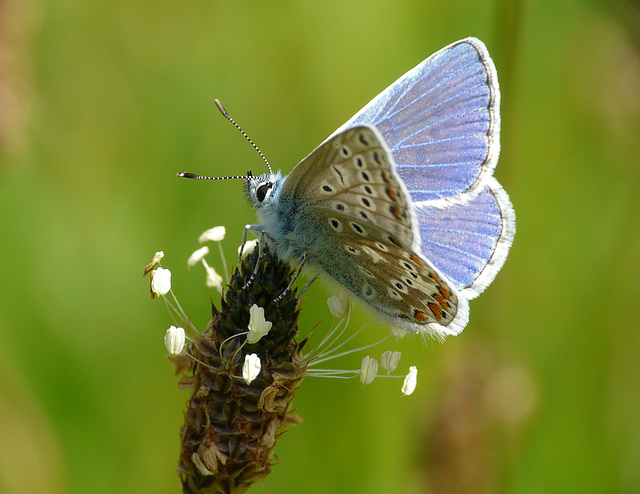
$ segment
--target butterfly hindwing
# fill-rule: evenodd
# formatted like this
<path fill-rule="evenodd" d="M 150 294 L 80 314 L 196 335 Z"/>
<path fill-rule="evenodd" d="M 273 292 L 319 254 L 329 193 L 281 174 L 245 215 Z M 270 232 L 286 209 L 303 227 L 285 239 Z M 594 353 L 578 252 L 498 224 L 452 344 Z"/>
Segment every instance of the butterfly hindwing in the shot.
<path fill-rule="evenodd" d="M 365 302 L 392 319 L 395 325 L 415 333 L 429 324 L 438 326 L 438 331 L 448 333 L 439 328 L 448 326 L 456 317 L 458 306 L 458 298 L 456 293 L 430 263 L 417 253 L 405 247 L 393 235 L 371 223 L 325 208 L 320 203 L 309 207 L 310 217 L 315 218 L 313 227 L 319 256 L 308 259 Z"/>
<path fill-rule="evenodd" d="M 451 205 L 442 209 L 425 206 L 416 208 L 422 242 L 422 252 L 467 299 L 471 300 L 481 293 L 493 280 L 504 264 L 515 233 L 515 217 L 512 206 L 506 193 L 494 177 L 489 177 L 482 191 L 465 202 Z"/>

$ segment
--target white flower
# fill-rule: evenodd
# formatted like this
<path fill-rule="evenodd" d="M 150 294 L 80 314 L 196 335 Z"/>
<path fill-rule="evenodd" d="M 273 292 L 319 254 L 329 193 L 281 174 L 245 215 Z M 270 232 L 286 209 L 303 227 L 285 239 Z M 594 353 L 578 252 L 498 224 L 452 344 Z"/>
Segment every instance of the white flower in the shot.
<path fill-rule="evenodd" d="M 258 241 L 259 240 L 256 239 L 245 242 L 244 246 L 244 250 L 242 245 L 238 247 L 238 253 L 239 255 L 242 248 L 242 258 L 246 258 L 245 257 L 253 252 L 258 244 Z"/>
<path fill-rule="evenodd" d="M 334 317 L 341 319 L 347 316 L 351 309 L 351 302 L 349 298 L 343 293 L 338 293 L 340 294 L 335 294 L 328 299 L 327 301 L 330 311 Z"/>
<path fill-rule="evenodd" d="M 255 353 L 253 354 L 246 355 L 242 369 L 242 375 L 246 383 L 249 384 L 259 375 L 261 368 L 261 363 L 259 358 Z"/>
<path fill-rule="evenodd" d="M 247 338 L 247 343 L 252 344 L 257 343 L 262 337 L 268 333 L 272 326 L 271 322 L 265 320 L 264 313 L 264 309 L 254 304 L 250 309 L 250 319 L 248 327 L 249 331 Z"/>
<path fill-rule="evenodd" d="M 365 356 L 362 361 L 360 373 L 360 379 L 363 386 L 370 384 L 376 376 L 378 368 L 378 363 L 375 359 L 368 356 Z"/>
<path fill-rule="evenodd" d="M 199 243 L 203 243 L 207 241 L 219 241 L 223 240 L 226 233 L 226 230 L 224 226 L 217 226 L 206 231 L 202 233 L 198 239 Z"/>
<path fill-rule="evenodd" d="M 192 253 L 187 262 L 189 268 L 193 267 L 196 264 L 202 260 L 209 252 L 209 248 L 206 246 L 201 247 L 203 248 L 198 249 Z"/>
<path fill-rule="evenodd" d="M 206 286 L 210 288 L 214 288 L 219 292 L 217 293 L 222 293 L 222 283 L 223 279 L 221 275 L 216 272 L 215 269 L 205 264 L 206 272 Z"/>
<path fill-rule="evenodd" d="M 167 331 L 164 338 L 165 347 L 170 354 L 174 356 L 180 354 L 184 348 L 185 342 L 185 330 L 181 327 L 171 326 Z"/>
<path fill-rule="evenodd" d="M 386 371 L 388 375 L 395 371 L 396 368 L 401 357 L 401 353 L 398 351 L 393 352 L 389 351 L 385 351 L 381 357 L 381 367 Z"/>
<path fill-rule="evenodd" d="M 171 290 L 171 271 L 160 267 L 153 271 L 152 270 L 151 288 L 152 294 L 163 296 Z"/>
<path fill-rule="evenodd" d="M 408 395 L 412 394 L 416 387 L 417 381 L 417 368 L 411 365 L 409 373 L 405 378 L 402 388 L 402 392 L 404 395 Z"/>

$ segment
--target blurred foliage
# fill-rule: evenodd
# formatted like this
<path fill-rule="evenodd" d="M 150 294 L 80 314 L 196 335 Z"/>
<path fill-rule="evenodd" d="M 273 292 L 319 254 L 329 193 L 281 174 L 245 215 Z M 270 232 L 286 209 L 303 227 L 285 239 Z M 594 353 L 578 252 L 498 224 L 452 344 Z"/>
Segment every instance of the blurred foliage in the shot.
<path fill-rule="evenodd" d="M 286 172 L 351 115 L 405 71 L 450 42 L 472 35 L 484 40 L 496 62 L 502 90 L 502 154 L 496 174 L 514 202 L 519 224 L 514 247 L 496 282 L 471 307 L 471 321 L 464 333 L 441 344 L 408 337 L 391 347 L 403 351 L 401 366 L 419 365 L 419 387 L 410 399 L 400 395 L 400 381 L 382 378 L 363 390 L 356 381 L 307 379 L 295 400 L 303 423 L 281 438 L 277 451 L 280 463 L 256 492 L 361 493 L 640 492 L 640 319 L 638 307 L 640 268 L 640 165 L 637 144 L 640 133 L 640 16 L 637 2 L 619 0 L 435 1 L 306 2 L 99 0 L 0 0 L 0 260 L 0 493 L 177 493 L 176 465 L 185 394 L 179 392 L 161 340 L 170 321 L 161 301 L 150 301 L 142 269 L 156 250 L 165 250 L 164 266 L 174 270 L 174 289 L 188 314 L 203 328 L 210 315 L 202 270 L 186 271 L 186 261 L 202 231 L 217 224 L 227 225 L 226 256 L 233 260 L 243 226 L 255 219 L 238 182 L 192 182 L 175 178 L 177 170 L 225 176 L 263 168 L 258 156 L 216 110 L 212 100 L 219 97 L 274 164 Z M 300 326 L 328 328 L 327 291 L 317 283 L 309 291 Z M 376 329 L 357 339 L 365 344 L 385 331 Z M 357 369 L 360 354 L 339 364 Z"/>

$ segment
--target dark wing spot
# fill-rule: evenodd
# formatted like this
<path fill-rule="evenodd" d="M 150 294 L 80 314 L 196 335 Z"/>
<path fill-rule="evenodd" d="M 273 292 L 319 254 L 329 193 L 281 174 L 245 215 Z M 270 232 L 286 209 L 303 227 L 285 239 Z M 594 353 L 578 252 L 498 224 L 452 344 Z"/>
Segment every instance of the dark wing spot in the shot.
<path fill-rule="evenodd" d="M 333 166 L 334 171 L 338 174 L 340 179 L 343 185 L 345 183 L 344 180 L 344 179 L 338 168 L 335 166 Z"/>
<path fill-rule="evenodd" d="M 373 274 L 367 269 L 363 267 L 360 267 L 361 271 L 368 277 L 371 278 L 375 278 Z"/>

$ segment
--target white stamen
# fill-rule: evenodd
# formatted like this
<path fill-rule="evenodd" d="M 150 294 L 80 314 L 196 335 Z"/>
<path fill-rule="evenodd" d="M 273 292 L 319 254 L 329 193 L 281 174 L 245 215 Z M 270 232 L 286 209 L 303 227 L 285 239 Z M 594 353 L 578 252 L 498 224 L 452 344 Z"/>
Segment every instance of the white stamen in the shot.
<path fill-rule="evenodd" d="M 217 273 L 215 269 L 209 266 L 203 258 L 202 261 L 206 270 L 206 286 L 210 288 L 215 288 L 218 293 L 222 293 L 222 283 L 223 279 L 222 276 Z"/>
<path fill-rule="evenodd" d="M 408 395 L 412 394 L 416 387 L 417 383 L 417 367 L 411 365 L 409 373 L 405 378 L 402 388 L 402 392 L 404 395 Z"/>
<path fill-rule="evenodd" d="M 163 296 L 171 290 L 171 271 L 160 267 L 155 270 L 151 272 L 152 279 L 151 280 L 151 291 L 156 295 Z"/>
<path fill-rule="evenodd" d="M 378 367 L 378 363 L 375 359 L 368 356 L 365 356 L 362 361 L 360 376 L 361 383 L 365 386 L 371 383 L 377 374 Z"/>
<path fill-rule="evenodd" d="M 249 384 L 259 375 L 261 368 L 261 362 L 259 358 L 256 354 L 250 354 L 245 356 L 245 360 L 242 369 L 242 375 L 246 383 Z"/>
<path fill-rule="evenodd" d="M 198 239 L 199 243 L 203 243 L 209 241 L 215 241 L 217 242 L 223 240 L 226 233 L 226 230 L 224 226 L 217 226 L 206 231 L 202 233 Z"/>
<path fill-rule="evenodd" d="M 259 241 L 256 239 L 248 241 L 244 244 L 244 248 L 242 251 L 242 255 L 243 259 L 254 251 L 258 243 L 258 242 Z M 242 249 L 242 246 L 238 246 L 238 254 L 240 254 L 240 250 Z"/>
<path fill-rule="evenodd" d="M 185 330 L 181 327 L 171 326 L 167 331 L 164 338 L 165 347 L 170 354 L 174 356 L 180 354 L 184 348 L 186 336 L 185 335 Z"/>
<path fill-rule="evenodd" d="M 348 297 L 342 293 L 337 293 L 330 297 L 327 301 L 328 306 L 330 311 L 335 318 L 341 319 L 346 318 L 349 313 L 351 309 L 351 303 Z"/>
<path fill-rule="evenodd" d="M 397 340 L 399 340 L 405 337 L 409 333 L 405 330 L 401 328 L 391 327 L 390 330 L 391 335 Z"/>
<path fill-rule="evenodd" d="M 203 246 L 192 253 L 187 262 L 189 268 L 193 267 L 193 266 L 199 262 L 208 254 L 209 254 L 209 250 L 208 246 Z"/>
<path fill-rule="evenodd" d="M 247 343 L 254 344 L 258 342 L 262 337 L 268 333 L 272 326 L 271 322 L 265 320 L 264 309 L 254 304 L 250 309 L 250 319 L 248 327 L 249 331 L 247 338 Z"/>
<path fill-rule="evenodd" d="M 398 351 L 385 351 L 381 357 L 381 367 L 389 374 L 395 371 L 396 368 L 401 357 L 401 353 Z"/>

